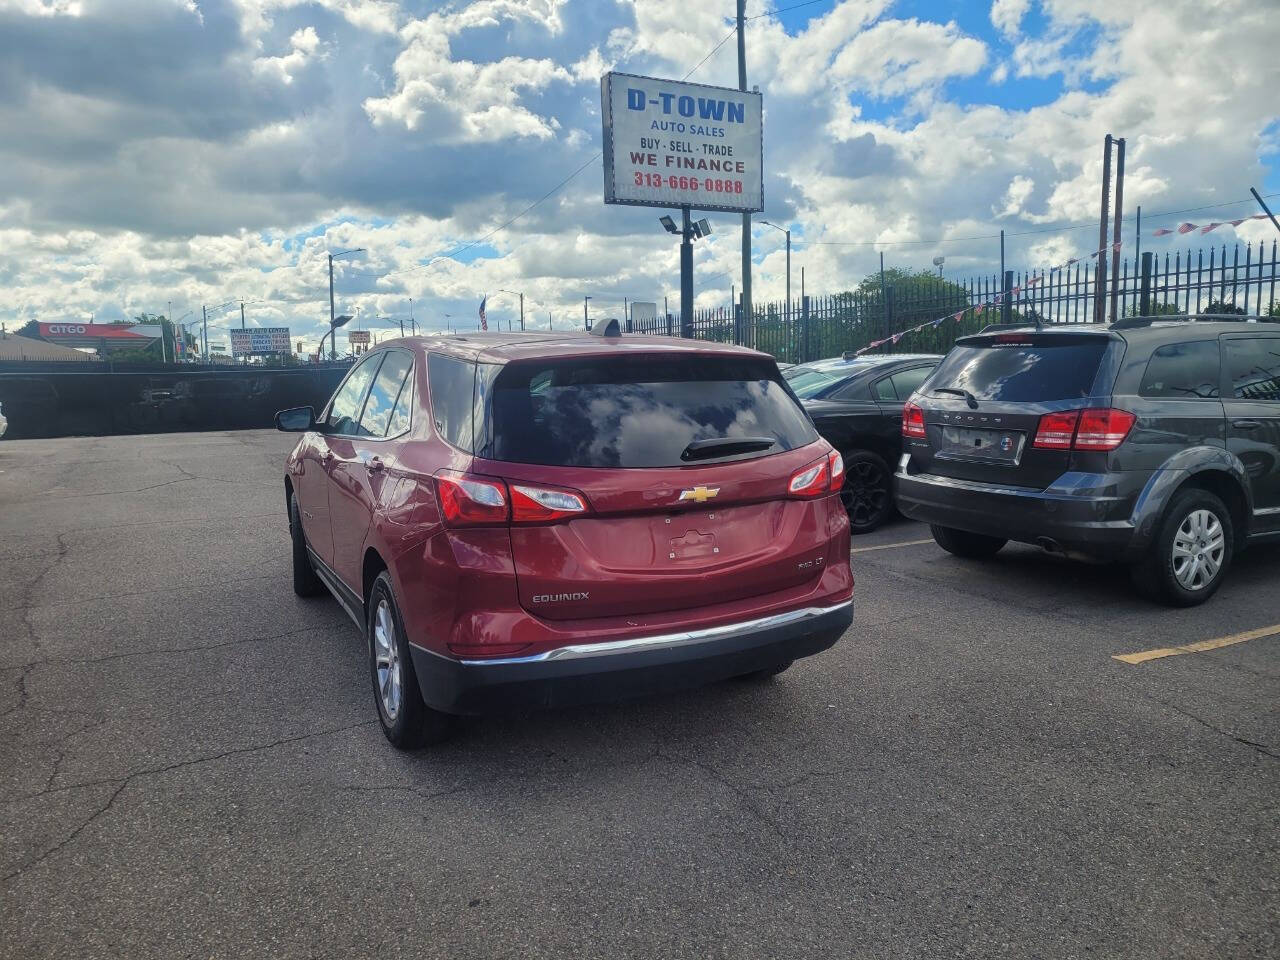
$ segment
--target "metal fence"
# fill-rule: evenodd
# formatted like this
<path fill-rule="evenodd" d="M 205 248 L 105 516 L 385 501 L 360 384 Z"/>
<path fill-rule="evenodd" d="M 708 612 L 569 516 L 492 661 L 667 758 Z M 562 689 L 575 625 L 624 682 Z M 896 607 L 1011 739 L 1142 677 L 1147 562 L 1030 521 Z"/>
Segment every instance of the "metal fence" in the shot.
<path fill-rule="evenodd" d="M 856 289 L 828 296 L 806 296 L 793 302 L 755 303 L 751 318 L 742 318 L 740 307 L 695 311 L 692 323 L 682 330 L 678 315 L 633 323 L 632 331 L 744 344 L 769 353 L 784 362 L 802 362 L 852 351 L 943 317 L 951 320 L 903 336 L 898 343 L 877 348 L 884 351 L 945 352 L 957 338 L 993 322 L 1039 321 L 1050 324 L 1093 323 L 1099 304 L 1098 273 L 1095 260 L 1089 259 L 1050 269 L 1015 271 L 959 280 L 924 273 L 881 285 L 873 277 Z M 1278 244 L 1271 242 L 1142 255 L 1138 262 L 1123 258 L 1113 278 L 1108 265 L 1101 295 L 1101 317 L 1109 319 L 1142 313 L 1225 313 L 1280 316 Z"/>

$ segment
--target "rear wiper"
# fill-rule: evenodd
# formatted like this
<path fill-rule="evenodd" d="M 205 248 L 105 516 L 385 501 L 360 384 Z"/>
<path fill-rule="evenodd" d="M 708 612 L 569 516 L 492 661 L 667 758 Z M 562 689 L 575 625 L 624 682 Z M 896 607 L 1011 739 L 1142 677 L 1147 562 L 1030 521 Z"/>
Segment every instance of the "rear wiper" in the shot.
<path fill-rule="evenodd" d="M 977 398 L 969 391 L 959 388 L 944 388 L 933 388 L 932 393 L 942 393 L 951 394 L 963 397 L 971 409 L 978 409 L 978 403 Z"/>
<path fill-rule="evenodd" d="M 690 461 L 760 451 L 774 446 L 776 442 L 773 438 L 763 437 L 723 437 L 691 441 L 681 454 L 681 461 Z"/>

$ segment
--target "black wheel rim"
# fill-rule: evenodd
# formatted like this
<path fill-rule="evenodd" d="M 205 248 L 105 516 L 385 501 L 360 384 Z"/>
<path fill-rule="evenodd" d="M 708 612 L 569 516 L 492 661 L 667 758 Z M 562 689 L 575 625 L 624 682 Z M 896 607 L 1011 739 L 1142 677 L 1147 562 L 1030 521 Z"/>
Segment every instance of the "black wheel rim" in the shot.
<path fill-rule="evenodd" d="M 851 524 L 855 529 L 871 525 L 880 520 L 888 506 L 889 496 L 886 472 L 876 464 L 866 461 L 856 461 L 848 465 L 845 481 L 840 494 L 841 500 L 849 516 Z"/>

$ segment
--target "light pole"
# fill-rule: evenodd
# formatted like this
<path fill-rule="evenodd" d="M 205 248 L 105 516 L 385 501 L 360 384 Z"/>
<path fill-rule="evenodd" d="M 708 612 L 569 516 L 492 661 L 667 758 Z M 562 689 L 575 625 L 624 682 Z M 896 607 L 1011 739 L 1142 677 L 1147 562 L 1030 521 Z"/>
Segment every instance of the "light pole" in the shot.
<path fill-rule="evenodd" d="M 588 312 L 588 301 L 593 298 L 589 296 L 584 296 L 584 330 L 590 331 L 590 322 Z"/>
<path fill-rule="evenodd" d="M 522 333 L 525 329 L 524 320 L 524 295 L 522 292 L 518 292 L 502 289 L 500 287 L 499 292 L 500 292 L 519 297 L 520 322 Z"/>
<path fill-rule="evenodd" d="M 333 262 L 335 258 L 359 252 L 364 252 L 364 248 L 355 248 L 328 254 L 329 289 L 331 337 L 331 360 L 336 358 L 336 331 L 334 301 L 334 285 Z"/>
<path fill-rule="evenodd" d="M 758 222 L 772 227 L 779 230 L 785 234 L 786 243 L 786 320 L 789 327 L 791 320 L 792 305 L 791 296 L 791 232 L 789 228 L 783 228 L 767 220 L 763 219 Z"/>
<path fill-rule="evenodd" d="M 410 307 L 410 317 L 411 329 L 415 337 L 417 334 L 416 321 L 414 317 L 413 304 L 413 297 L 408 298 Z"/>

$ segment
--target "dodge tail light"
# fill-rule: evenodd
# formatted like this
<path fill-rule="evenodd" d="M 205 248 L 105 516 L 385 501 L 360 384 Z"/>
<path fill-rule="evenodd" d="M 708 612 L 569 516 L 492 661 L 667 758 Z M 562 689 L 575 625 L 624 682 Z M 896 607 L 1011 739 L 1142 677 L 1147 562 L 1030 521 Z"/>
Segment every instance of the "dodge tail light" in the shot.
<path fill-rule="evenodd" d="M 1122 444 L 1136 421 L 1136 416 L 1130 411 L 1110 409 L 1087 409 L 1081 412 L 1074 445 L 1076 450 L 1103 451 L 1113 451 Z"/>
<path fill-rule="evenodd" d="M 902 421 L 902 436 L 910 438 L 925 439 L 927 436 L 922 408 L 913 402 L 907 402 L 903 408 Z"/>
<path fill-rule="evenodd" d="M 1071 448 L 1080 412 L 1074 411 L 1046 414 L 1041 416 L 1032 447 L 1046 449 L 1061 449 L 1066 450 Z"/>

